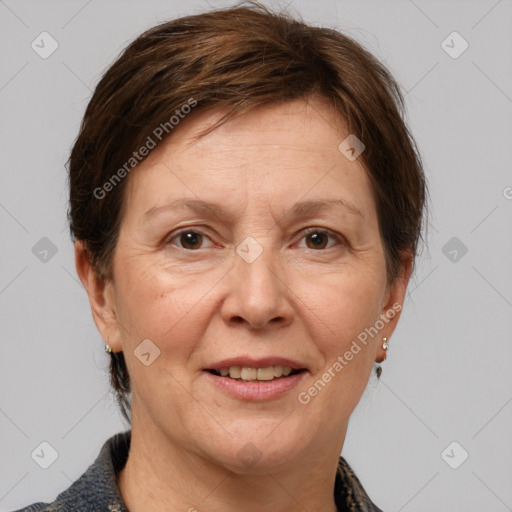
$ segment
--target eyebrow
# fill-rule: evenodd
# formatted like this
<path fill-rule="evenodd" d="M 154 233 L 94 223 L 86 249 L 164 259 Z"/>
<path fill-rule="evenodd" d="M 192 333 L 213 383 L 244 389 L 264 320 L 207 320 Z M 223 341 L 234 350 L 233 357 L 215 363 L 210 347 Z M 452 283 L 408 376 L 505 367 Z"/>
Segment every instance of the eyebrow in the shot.
<path fill-rule="evenodd" d="M 222 217 L 228 214 L 221 204 L 195 199 L 188 199 L 182 198 L 161 206 L 154 206 L 144 213 L 144 219 L 149 219 L 160 213 L 170 211 L 187 209 L 199 214 Z M 363 217 L 361 210 L 357 208 L 354 204 L 342 198 L 330 200 L 308 200 L 297 203 L 288 211 L 284 215 L 291 214 L 296 217 L 304 217 L 316 214 L 333 208 L 340 208 L 345 210 L 349 213 Z"/>

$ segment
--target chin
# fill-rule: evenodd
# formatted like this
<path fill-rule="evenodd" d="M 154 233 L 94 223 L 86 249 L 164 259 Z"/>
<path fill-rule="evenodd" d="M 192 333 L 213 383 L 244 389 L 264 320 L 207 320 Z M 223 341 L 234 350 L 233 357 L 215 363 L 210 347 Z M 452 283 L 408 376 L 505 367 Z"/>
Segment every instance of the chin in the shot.
<path fill-rule="evenodd" d="M 265 475 L 283 470 L 294 465 L 297 454 L 291 445 L 289 448 L 281 446 L 278 448 L 272 445 L 261 449 L 253 443 L 249 441 L 240 447 L 236 446 L 233 450 L 221 457 L 217 462 L 221 463 L 226 469 L 235 474 L 244 475 Z"/>
<path fill-rule="evenodd" d="M 211 457 L 234 473 L 241 474 L 264 474 L 270 471 L 278 471 L 296 463 L 296 459 L 301 458 L 297 450 L 297 446 L 304 446 L 304 432 L 299 430 L 299 425 L 292 429 L 290 424 L 283 423 L 284 417 L 270 420 L 267 418 L 263 421 L 252 421 L 248 428 L 246 420 L 236 426 L 225 424 L 226 428 L 231 434 L 222 446 L 212 441 L 211 445 L 217 445 L 214 455 L 210 450 Z"/>

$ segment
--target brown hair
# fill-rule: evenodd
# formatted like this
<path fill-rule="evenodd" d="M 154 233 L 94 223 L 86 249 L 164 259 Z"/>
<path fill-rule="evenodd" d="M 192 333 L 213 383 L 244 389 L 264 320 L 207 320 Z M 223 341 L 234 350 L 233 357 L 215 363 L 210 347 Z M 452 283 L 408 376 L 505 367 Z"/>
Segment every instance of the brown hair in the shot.
<path fill-rule="evenodd" d="M 284 13 L 275 13 L 255 1 L 247 4 L 168 21 L 145 31 L 126 48 L 101 78 L 88 105 L 69 160 L 70 207 L 68 213 L 72 238 L 83 241 L 93 268 L 103 280 L 112 280 L 112 261 L 122 216 L 124 179 L 139 157 L 138 150 L 154 139 L 156 127 L 165 127 L 165 134 L 176 128 L 170 117 L 182 117 L 185 105 L 194 105 L 193 114 L 215 107 L 227 109 L 225 115 L 202 135 L 208 133 L 228 119 L 265 105 L 318 95 L 330 101 L 333 107 L 347 122 L 349 133 L 356 135 L 365 145 L 365 150 L 359 157 L 367 170 L 376 202 L 381 235 L 386 256 L 388 281 L 399 277 L 403 252 L 408 250 L 415 258 L 425 212 L 426 184 L 419 153 L 414 140 L 404 122 L 404 100 L 398 85 L 390 73 L 376 58 L 353 39 L 333 29 L 311 26 Z M 111 384 L 124 417 L 130 422 L 130 379 L 122 352 L 111 357 Z"/>

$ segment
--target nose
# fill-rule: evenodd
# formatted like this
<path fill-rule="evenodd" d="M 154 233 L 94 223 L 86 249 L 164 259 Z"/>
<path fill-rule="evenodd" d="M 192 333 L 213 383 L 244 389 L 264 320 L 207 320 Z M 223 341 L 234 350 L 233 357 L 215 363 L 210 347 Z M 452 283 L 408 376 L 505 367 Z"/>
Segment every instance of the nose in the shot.
<path fill-rule="evenodd" d="M 229 283 L 221 313 L 224 321 L 232 326 L 243 324 L 250 329 L 259 329 L 285 327 L 292 322 L 294 311 L 290 299 L 294 295 L 286 281 L 286 270 L 282 263 L 270 248 L 265 248 L 261 254 L 253 261 L 247 260 L 236 254 L 234 266 L 227 276 Z"/>

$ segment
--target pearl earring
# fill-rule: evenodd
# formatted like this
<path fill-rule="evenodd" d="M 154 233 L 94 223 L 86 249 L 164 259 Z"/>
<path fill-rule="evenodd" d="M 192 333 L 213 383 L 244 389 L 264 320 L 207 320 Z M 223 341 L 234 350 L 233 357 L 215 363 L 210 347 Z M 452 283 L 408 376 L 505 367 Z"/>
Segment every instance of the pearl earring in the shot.
<path fill-rule="evenodd" d="M 105 345 L 105 351 L 108 353 L 112 353 L 112 350 L 107 340 L 107 343 Z"/>

